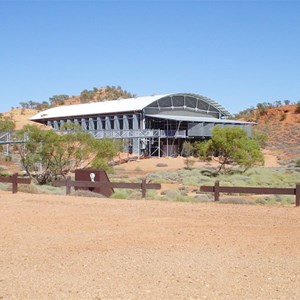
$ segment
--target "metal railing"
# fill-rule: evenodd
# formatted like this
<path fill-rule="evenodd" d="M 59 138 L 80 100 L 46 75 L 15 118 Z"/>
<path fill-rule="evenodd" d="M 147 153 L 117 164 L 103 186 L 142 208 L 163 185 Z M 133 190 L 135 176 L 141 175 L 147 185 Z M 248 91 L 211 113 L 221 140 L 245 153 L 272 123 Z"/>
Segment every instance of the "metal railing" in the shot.
<path fill-rule="evenodd" d="M 24 133 L 23 139 L 17 138 L 14 134 L 15 131 L 1 131 L 0 134 L 0 144 L 14 144 L 23 143 L 28 140 L 28 136 L 25 134 Z"/>
<path fill-rule="evenodd" d="M 90 131 L 94 136 L 94 137 L 99 139 L 102 138 L 125 139 L 132 138 L 185 138 L 186 136 L 186 131 L 184 130 L 170 130 L 150 129 L 146 129 L 144 130 L 98 130 Z"/>
<path fill-rule="evenodd" d="M 90 133 L 97 139 L 107 138 L 112 139 L 124 139 L 145 138 L 187 138 L 186 130 L 164 130 L 156 129 L 124 130 L 120 130 L 112 129 L 110 130 L 86 130 Z M 4 131 L 0 133 L 0 144 L 10 144 L 23 143 L 29 139 L 25 133 L 23 139 L 18 138 L 14 135 L 14 131 Z M 74 132 L 66 130 L 61 132 L 64 134 Z"/>

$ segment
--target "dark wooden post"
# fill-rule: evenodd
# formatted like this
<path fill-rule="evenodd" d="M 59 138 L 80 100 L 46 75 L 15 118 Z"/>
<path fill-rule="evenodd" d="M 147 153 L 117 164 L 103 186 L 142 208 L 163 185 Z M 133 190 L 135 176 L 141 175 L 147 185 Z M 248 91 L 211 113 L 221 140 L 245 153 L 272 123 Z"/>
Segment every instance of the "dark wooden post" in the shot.
<path fill-rule="evenodd" d="M 296 207 L 300 206 L 300 184 L 298 184 L 300 183 L 296 184 L 296 196 L 295 205 Z"/>
<path fill-rule="evenodd" d="M 218 179 L 216 182 L 215 180 L 214 193 L 214 201 L 219 201 L 219 192 L 220 194 L 219 189 L 219 185 L 220 187 Z"/>
<path fill-rule="evenodd" d="M 143 179 L 142 182 L 142 198 L 145 198 L 146 196 L 146 179 Z"/>
<path fill-rule="evenodd" d="M 69 195 L 71 192 L 71 176 L 68 176 L 66 180 L 66 195 Z"/>
<path fill-rule="evenodd" d="M 18 177 L 18 173 L 14 173 L 12 176 L 12 193 L 17 193 L 18 189 L 17 182 Z"/>

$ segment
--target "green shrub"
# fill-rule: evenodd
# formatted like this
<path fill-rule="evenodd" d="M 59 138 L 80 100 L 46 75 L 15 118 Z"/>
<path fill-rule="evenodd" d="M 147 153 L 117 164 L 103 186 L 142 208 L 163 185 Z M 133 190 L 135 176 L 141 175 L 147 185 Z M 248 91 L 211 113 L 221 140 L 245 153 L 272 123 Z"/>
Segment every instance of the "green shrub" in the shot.
<path fill-rule="evenodd" d="M 168 164 L 164 163 L 160 163 L 156 164 L 156 167 L 168 167 Z"/>
<path fill-rule="evenodd" d="M 267 195 L 269 196 L 264 196 L 258 197 L 255 201 L 255 203 L 259 204 L 268 205 L 279 205 L 288 206 L 294 204 L 294 198 L 293 196 L 279 195 Z"/>
<path fill-rule="evenodd" d="M 119 166 L 114 166 L 114 168 L 113 169 L 117 171 L 118 170 L 124 170 L 125 169 L 124 166 L 121 166 L 117 165 Z"/>
<path fill-rule="evenodd" d="M 159 189 L 158 191 L 156 190 L 147 190 L 146 195 L 146 199 L 149 200 L 160 200 Z"/>
<path fill-rule="evenodd" d="M 196 202 L 197 200 L 193 197 L 188 196 L 181 192 L 182 191 L 176 190 L 168 190 L 161 194 L 160 200 L 172 201 L 185 202 Z"/>
<path fill-rule="evenodd" d="M 114 189 L 115 192 L 112 194 L 111 198 L 116 199 L 133 199 L 132 196 L 132 195 L 136 193 L 136 190 L 130 189 Z"/>
<path fill-rule="evenodd" d="M 282 121 L 286 119 L 287 115 L 284 113 L 282 113 L 280 117 L 280 121 Z"/>
<path fill-rule="evenodd" d="M 110 178 L 119 179 L 128 179 L 130 176 L 127 174 L 110 174 L 109 178 L 112 179 Z"/>
<path fill-rule="evenodd" d="M 138 172 L 142 171 L 142 168 L 140 166 L 136 166 L 138 167 L 135 167 L 134 171 L 138 171 Z"/>
<path fill-rule="evenodd" d="M 11 191 L 12 188 L 10 183 L 0 183 L 0 190 L 7 191 Z"/>
<path fill-rule="evenodd" d="M 44 185 L 42 186 L 34 184 L 36 183 L 31 182 L 31 184 L 22 184 L 18 185 L 18 190 L 21 192 L 35 194 L 44 194 L 61 195 L 65 195 L 66 193 L 66 188 L 64 187 L 56 187 L 49 185 Z"/>
<path fill-rule="evenodd" d="M 12 160 L 12 156 L 8 155 L 5 156 L 5 161 L 7 162 L 11 162 Z"/>
<path fill-rule="evenodd" d="M 99 198 L 104 198 L 106 197 L 102 195 L 102 194 L 94 192 L 87 190 L 75 190 L 71 192 L 72 196 L 88 197 Z"/>
<path fill-rule="evenodd" d="M 195 196 L 195 200 L 199 202 L 210 202 L 214 201 L 214 200 L 211 194 L 199 194 Z"/>
<path fill-rule="evenodd" d="M 18 191 L 25 193 L 36 194 L 40 194 L 41 192 L 41 190 L 34 184 L 19 184 L 18 187 Z"/>
<path fill-rule="evenodd" d="M 265 148 L 267 143 L 268 137 L 266 133 L 261 131 L 257 129 L 252 129 L 252 139 L 253 139 L 259 144 L 261 148 Z"/>
<path fill-rule="evenodd" d="M 66 187 L 56 187 L 52 185 L 44 185 L 42 186 L 38 185 L 38 187 L 41 192 L 41 193 L 46 194 L 63 195 L 67 194 L 66 193 Z"/>
<path fill-rule="evenodd" d="M 253 205 L 254 203 L 253 201 L 249 201 L 244 199 L 233 197 L 231 198 L 221 198 L 219 201 L 219 203 L 226 204 L 244 204 Z"/>
<path fill-rule="evenodd" d="M 263 198 L 257 198 L 255 201 L 256 204 L 262 204 L 263 205 L 267 203 L 267 201 Z"/>
<path fill-rule="evenodd" d="M 7 176 L 5 175 L 3 174 L 8 174 L 8 168 L 6 166 L 2 165 L 0 165 L 0 172 L 1 176 Z"/>
<path fill-rule="evenodd" d="M 173 190 L 168 190 L 165 192 L 165 196 L 167 199 L 171 199 L 172 200 L 181 195 L 180 191 L 179 190 L 171 189 Z"/>
<path fill-rule="evenodd" d="M 127 199 L 132 200 L 138 200 L 142 199 L 142 192 L 139 190 L 134 190 L 129 194 Z"/>

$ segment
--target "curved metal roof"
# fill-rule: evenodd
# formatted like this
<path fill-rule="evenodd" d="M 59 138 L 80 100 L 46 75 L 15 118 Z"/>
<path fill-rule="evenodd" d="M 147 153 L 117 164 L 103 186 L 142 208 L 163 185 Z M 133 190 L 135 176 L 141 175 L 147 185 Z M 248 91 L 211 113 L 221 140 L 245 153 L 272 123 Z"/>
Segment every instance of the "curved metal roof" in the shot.
<path fill-rule="evenodd" d="M 236 120 L 221 119 L 205 117 L 200 117 L 182 116 L 162 115 L 149 115 L 149 117 L 160 119 L 165 119 L 175 121 L 197 122 L 212 123 L 219 124 L 223 124 L 242 125 L 254 125 L 258 123 L 253 122 L 247 122 Z"/>
<path fill-rule="evenodd" d="M 223 107 L 219 104 L 213 100 L 196 94 L 184 93 L 180 93 L 176 94 L 171 94 L 159 95 L 144 97 L 131 98 L 119 100 L 113 100 L 98 102 L 94 102 L 83 104 L 60 106 L 48 109 L 37 114 L 30 118 L 30 120 L 35 121 L 39 121 L 47 119 L 63 118 L 68 117 L 77 117 L 91 115 L 101 114 L 118 113 L 134 111 L 140 111 L 152 103 L 166 97 L 175 96 L 179 95 L 184 97 L 184 95 L 189 96 L 195 97 L 203 101 L 208 103 L 212 106 L 216 108 L 224 116 L 230 117 L 228 116 L 232 115 Z"/>

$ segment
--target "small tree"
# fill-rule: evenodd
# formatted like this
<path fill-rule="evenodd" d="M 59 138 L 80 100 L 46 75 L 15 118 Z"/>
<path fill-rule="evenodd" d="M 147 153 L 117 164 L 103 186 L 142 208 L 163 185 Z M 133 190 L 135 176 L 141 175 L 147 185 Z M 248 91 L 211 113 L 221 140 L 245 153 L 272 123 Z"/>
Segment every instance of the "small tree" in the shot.
<path fill-rule="evenodd" d="M 219 163 L 218 173 L 222 172 L 226 172 L 226 165 L 233 164 L 235 163 L 244 168 L 244 171 L 256 164 L 263 164 L 264 160 L 263 155 L 257 142 L 247 136 L 246 131 L 240 128 L 236 127 L 223 127 L 215 126 L 212 131 L 212 137 L 209 141 L 205 142 L 201 149 L 202 152 L 202 156 L 206 157 L 211 156 L 215 156 Z"/>
<path fill-rule="evenodd" d="M 15 129 L 15 123 L 11 118 L 3 116 L 4 115 L 0 115 L 0 131 L 10 131 Z"/>
<path fill-rule="evenodd" d="M 52 130 L 44 130 L 32 125 L 27 125 L 18 133 L 22 135 L 26 133 L 28 137 L 28 141 L 24 145 L 19 147 L 19 153 L 21 157 L 21 162 L 27 174 L 36 180 L 38 184 L 46 184 L 61 177 L 65 177 L 68 173 L 80 167 L 83 168 L 91 166 L 99 168 L 101 160 L 101 168 L 108 169 L 108 161 L 112 159 L 116 153 L 116 148 L 112 140 L 97 140 L 89 133 L 77 130 L 71 130 L 58 133 Z"/>
<path fill-rule="evenodd" d="M 191 169 L 195 162 L 191 157 L 194 153 L 194 149 L 195 150 L 193 146 L 190 142 L 186 141 L 183 144 L 182 150 L 182 154 L 185 158 L 185 163 L 186 169 Z"/>
<path fill-rule="evenodd" d="M 64 95 L 55 95 L 49 98 L 49 101 L 52 106 L 56 106 L 63 105 L 65 100 L 69 98 L 69 97 L 70 96 L 62 94 Z"/>

